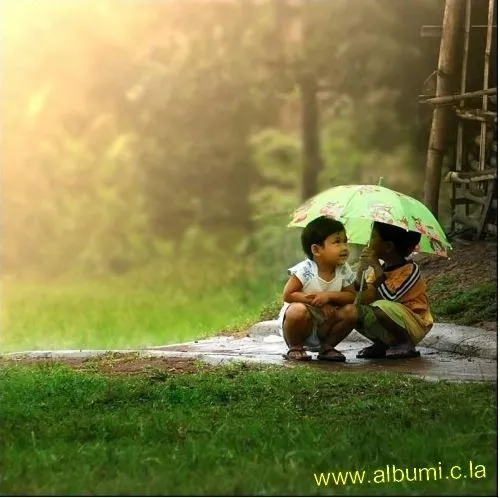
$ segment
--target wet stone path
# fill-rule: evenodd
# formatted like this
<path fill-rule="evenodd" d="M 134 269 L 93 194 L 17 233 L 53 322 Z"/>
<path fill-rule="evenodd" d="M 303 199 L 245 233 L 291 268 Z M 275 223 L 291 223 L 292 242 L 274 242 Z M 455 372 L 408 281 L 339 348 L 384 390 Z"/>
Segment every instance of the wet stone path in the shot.
<path fill-rule="evenodd" d="M 351 333 L 347 340 L 338 345 L 338 349 L 346 355 L 347 359 L 346 363 L 338 363 L 316 360 L 316 354 L 312 354 L 314 361 L 299 364 L 328 371 L 361 372 L 391 372 L 412 375 L 429 380 L 468 381 L 497 381 L 497 332 L 451 324 L 436 324 L 418 349 L 422 355 L 418 358 L 394 360 L 361 360 L 356 358 L 356 353 L 370 343 L 357 332 Z M 201 360 L 213 365 L 217 365 L 229 362 L 254 362 L 271 365 L 280 365 L 284 367 L 293 367 L 298 363 L 285 360 L 283 356 L 287 349 L 283 339 L 277 334 L 276 321 L 258 323 L 250 329 L 247 337 L 237 337 L 219 336 L 193 342 L 155 347 L 138 350 L 102 350 L 30 351 L 1 355 L 4 359 L 21 360 L 66 360 L 73 361 L 94 358 L 111 353 L 124 354 L 132 353 L 143 358 L 158 358 L 182 360 Z"/>
<path fill-rule="evenodd" d="M 497 363 L 495 359 L 473 357 L 441 351 L 431 348 L 419 348 L 422 356 L 418 358 L 395 360 L 364 360 L 356 359 L 356 353 L 370 343 L 363 341 L 345 341 L 337 347 L 346 355 L 347 359 L 346 363 L 337 363 L 315 360 L 316 355 L 312 353 L 313 361 L 306 363 L 312 367 L 332 371 L 359 372 L 391 372 L 414 375 L 430 380 L 471 381 L 495 381 L 497 377 Z M 155 348 L 155 351 L 166 353 L 170 355 L 186 355 L 204 360 L 211 363 L 223 363 L 229 361 L 240 361 L 259 362 L 264 364 L 285 365 L 292 365 L 292 362 L 285 360 L 283 356 L 287 349 L 281 338 L 271 335 L 262 337 L 246 337 L 242 338 L 218 337 L 186 344 L 173 345 Z"/>

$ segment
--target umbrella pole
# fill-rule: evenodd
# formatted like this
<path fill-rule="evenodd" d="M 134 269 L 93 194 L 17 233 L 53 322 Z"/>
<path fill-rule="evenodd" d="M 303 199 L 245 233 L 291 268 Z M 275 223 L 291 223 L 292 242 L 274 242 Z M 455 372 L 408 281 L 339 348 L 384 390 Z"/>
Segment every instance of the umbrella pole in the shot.
<path fill-rule="evenodd" d="M 358 292 L 355 299 L 354 304 L 355 306 L 359 306 L 362 295 L 364 285 L 367 272 L 367 270 L 364 270 L 362 274 L 359 291 Z M 372 226 L 370 234 L 373 230 L 373 223 L 372 221 L 371 228 Z"/>
<path fill-rule="evenodd" d="M 367 270 L 364 270 L 362 274 L 359 291 L 358 292 L 355 299 L 354 304 L 357 308 L 359 306 L 361 299 L 364 285 L 367 272 Z M 373 233 L 374 220 L 371 221 L 370 237 L 369 241 L 366 247 L 368 247 Z M 383 187 L 383 177 L 379 177 L 378 185 Z"/>

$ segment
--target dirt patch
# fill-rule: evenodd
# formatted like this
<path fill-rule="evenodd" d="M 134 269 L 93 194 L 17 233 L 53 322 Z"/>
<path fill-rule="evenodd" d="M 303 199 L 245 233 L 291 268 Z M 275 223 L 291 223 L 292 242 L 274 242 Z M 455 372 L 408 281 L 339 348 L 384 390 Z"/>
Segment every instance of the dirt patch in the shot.
<path fill-rule="evenodd" d="M 125 376 L 143 375 L 194 374 L 214 369 L 214 367 L 200 360 L 190 358 L 174 357 L 162 358 L 148 357 L 137 354 L 128 354 L 114 353 L 91 358 L 65 358 L 49 359 L 41 357 L 32 357 L 26 356 L 18 358 L 0 358 L 0 366 L 27 365 L 46 367 L 64 365 L 76 371 L 87 373 L 100 373 L 108 375 Z"/>
<path fill-rule="evenodd" d="M 449 298 L 453 300 L 463 292 L 463 296 L 469 294 L 474 290 L 478 290 L 486 284 L 497 286 L 497 262 L 498 248 L 497 241 L 490 240 L 473 242 L 459 240 L 453 242 L 453 251 L 449 259 L 426 255 L 417 255 L 414 260 L 419 264 L 422 274 L 427 283 L 431 302 L 443 302 Z M 498 326 L 496 321 L 492 321 L 491 309 L 493 296 L 488 295 L 488 301 L 484 302 L 483 311 L 478 310 L 476 318 L 465 308 L 462 314 L 455 311 L 453 321 L 468 316 L 466 324 L 489 330 L 497 330 Z M 478 308 L 477 300 L 473 305 Z M 476 300 L 481 298 L 475 296 Z M 455 323 L 463 323 L 459 321 Z"/>
<path fill-rule="evenodd" d="M 498 246 L 497 241 L 486 240 L 473 242 L 459 240 L 452 242 L 453 248 L 450 259 L 441 258 L 436 256 L 419 254 L 414 258 L 420 268 L 422 275 L 428 284 L 429 288 L 432 288 L 433 282 L 438 279 L 447 278 L 453 281 L 456 285 L 455 289 L 468 288 L 481 285 L 487 283 L 497 283 L 497 268 Z"/>

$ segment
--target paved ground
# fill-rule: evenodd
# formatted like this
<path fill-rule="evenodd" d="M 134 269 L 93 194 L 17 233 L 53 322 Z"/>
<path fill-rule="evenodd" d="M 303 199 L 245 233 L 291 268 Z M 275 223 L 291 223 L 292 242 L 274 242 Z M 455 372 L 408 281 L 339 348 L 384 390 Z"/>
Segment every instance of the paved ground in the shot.
<path fill-rule="evenodd" d="M 377 372 L 396 372 L 418 376 L 430 380 L 475 381 L 497 381 L 497 332 L 468 327 L 460 327 L 448 324 L 437 324 L 419 349 L 422 357 L 413 359 L 397 360 L 359 360 L 355 358 L 356 352 L 368 343 L 363 337 L 356 333 L 351 334 L 348 341 L 344 341 L 338 348 L 347 356 L 347 362 L 342 364 L 314 361 L 307 364 L 312 368 L 320 368 L 328 371 Z M 258 324 L 249 330 L 249 337 L 238 338 L 222 336 L 183 344 L 169 345 L 141 351 L 120 350 L 115 353 L 138 353 L 142 357 L 167 358 L 193 358 L 216 364 L 232 361 L 241 361 L 290 366 L 294 364 L 283 359 L 286 348 L 281 338 L 276 335 L 276 322 L 271 321 Z M 78 351 L 43 351 L 16 353 L 4 356 L 4 358 L 40 358 L 55 359 L 96 357 L 110 352 L 109 351 L 82 350 Z"/>
<path fill-rule="evenodd" d="M 431 348 L 420 348 L 421 358 L 398 360 L 362 360 L 356 359 L 355 355 L 367 342 L 357 340 L 355 341 L 346 341 L 338 348 L 347 356 L 347 361 L 341 364 L 322 361 L 312 361 L 307 364 L 314 368 L 320 368 L 331 371 L 374 372 L 396 372 L 414 375 L 431 380 L 442 379 L 460 381 L 486 381 L 497 380 L 497 363 L 495 359 L 473 357 L 441 351 Z M 249 337 L 238 339 L 222 337 L 190 344 L 166 346 L 156 349 L 162 352 L 193 355 L 211 362 L 238 361 L 250 361 L 271 364 L 291 364 L 282 358 L 287 349 L 277 336 L 269 336 L 261 338 Z"/>

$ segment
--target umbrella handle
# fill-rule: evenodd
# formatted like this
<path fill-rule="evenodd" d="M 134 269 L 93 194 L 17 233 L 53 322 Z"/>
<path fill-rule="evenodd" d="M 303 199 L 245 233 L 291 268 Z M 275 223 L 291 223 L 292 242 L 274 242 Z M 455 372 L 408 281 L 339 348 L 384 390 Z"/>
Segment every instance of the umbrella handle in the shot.
<path fill-rule="evenodd" d="M 358 306 L 360 303 L 361 298 L 365 281 L 367 270 L 364 270 L 362 274 L 361 280 L 360 283 L 360 287 L 357 293 L 354 303 L 355 306 Z"/>
<path fill-rule="evenodd" d="M 354 301 L 354 304 L 356 307 L 360 305 L 361 295 L 363 291 L 363 288 L 365 281 L 367 270 L 364 270 L 362 274 L 360 285 L 358 292 Z M 379 177 L 378 185 L 383 186 L 384 181 L 384 177 Z M 373 221 L 371 222 L 370 237 L 370 239 L 373 231 L 373 225 L 374 225 Z"/>

